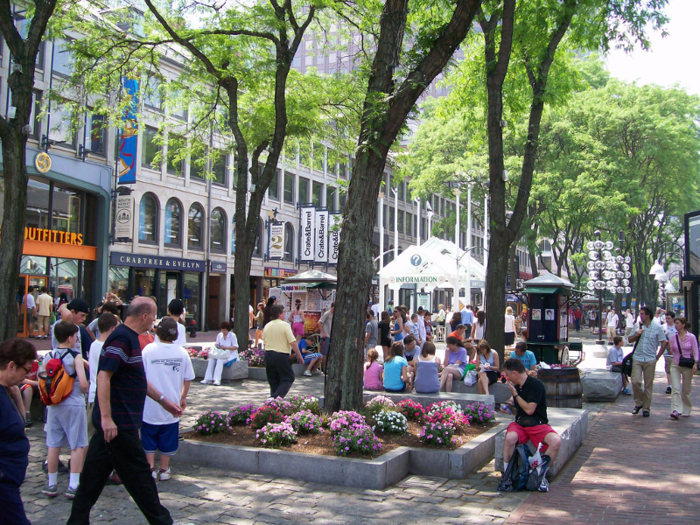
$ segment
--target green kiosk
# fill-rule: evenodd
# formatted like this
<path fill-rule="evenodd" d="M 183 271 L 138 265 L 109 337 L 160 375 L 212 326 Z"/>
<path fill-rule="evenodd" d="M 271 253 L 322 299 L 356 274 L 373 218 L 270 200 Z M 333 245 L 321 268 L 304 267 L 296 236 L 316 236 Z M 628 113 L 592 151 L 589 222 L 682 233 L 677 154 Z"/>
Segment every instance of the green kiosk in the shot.
<path fill-rule="evenodd" d="M 525 295 L 525 301 L 528 305 L 528 349 L 532 351 L 539 362 L 574 367 L 583 360 L 584 356 L 582 341 L 569 342 L 568 336 L 569 326 L 569 311 L 572 306 L 579 303 L 584 293 L 574 289 L 573 284 L 552 274 L 544 274 L 523 283 L 525 287 L 521 293 Z M 577 357 L 572 357 L 573 353 L 578 353 Z"/>

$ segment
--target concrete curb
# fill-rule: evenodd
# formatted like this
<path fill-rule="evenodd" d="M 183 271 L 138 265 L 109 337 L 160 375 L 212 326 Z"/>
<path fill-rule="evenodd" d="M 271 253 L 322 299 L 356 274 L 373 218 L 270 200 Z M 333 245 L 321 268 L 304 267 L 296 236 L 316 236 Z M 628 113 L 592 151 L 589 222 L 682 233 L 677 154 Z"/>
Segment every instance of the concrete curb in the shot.
<path fill-rule="evenodd" d="M 305 481 L 380 490 L 398 482 L 409 474 L 460 479 L 490 459 L 494 453 L 497 436 L 505 430 L 506 424 L 501 423 L 454 451 L 401 447 L 370 460 L 318 455 L 277 450 L 208 443 L 203 441 L 185 440 L 180 443 L 177 457 L 179 461 L 200 466 L 234 470 L 254 474 L 271 475 Z"/>

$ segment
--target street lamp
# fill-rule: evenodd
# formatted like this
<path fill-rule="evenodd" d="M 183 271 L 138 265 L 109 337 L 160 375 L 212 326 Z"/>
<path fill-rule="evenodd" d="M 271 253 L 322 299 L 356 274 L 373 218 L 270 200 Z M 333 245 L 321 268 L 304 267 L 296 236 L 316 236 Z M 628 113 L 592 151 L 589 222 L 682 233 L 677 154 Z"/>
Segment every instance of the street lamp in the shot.
<path fill-rule="evenodd" d="M 421 246 L 421 235 L 420 237 L 421 229 L 421 199 L 417 197 L 414 200 L 417 206 L 417 246 Z"/>
<path fill-rule="evenodd" d="M 427 214 L 428 226 L 427 239 L 431 238 L 432 234 L 432 218 L 434 214 L 433 210 L 429 200 L 426 204 Z"/>

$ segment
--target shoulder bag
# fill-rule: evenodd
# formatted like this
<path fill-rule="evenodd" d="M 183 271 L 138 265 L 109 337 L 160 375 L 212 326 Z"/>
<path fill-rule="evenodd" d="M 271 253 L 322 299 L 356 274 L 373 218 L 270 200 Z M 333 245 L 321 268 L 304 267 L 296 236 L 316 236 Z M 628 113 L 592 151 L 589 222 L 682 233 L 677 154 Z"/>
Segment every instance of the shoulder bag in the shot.
<path fill-rule="evenodd" d="M 694 358 L 691 351 L 691 357 L 684 357 L 682 351 L 680 341 L 678 334 L 676 334 L 676 337 L 679 353 L 680 354 L 678 366 L 685 368 L 693 368 L 695 364 Z"/>

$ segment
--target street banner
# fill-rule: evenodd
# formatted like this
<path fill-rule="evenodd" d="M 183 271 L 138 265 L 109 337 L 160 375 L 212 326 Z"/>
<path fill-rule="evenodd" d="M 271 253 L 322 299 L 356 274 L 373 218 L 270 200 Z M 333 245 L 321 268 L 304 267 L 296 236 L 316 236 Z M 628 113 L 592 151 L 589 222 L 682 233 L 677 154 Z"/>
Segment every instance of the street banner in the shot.
<path fill-rule="evenodd" d="M 316 210 L 315 217 L 315 227 L 314 262 L 319 263 L 328 263 L 328 244 L 329 214 L 328 210 Z"/>
<path fill-rule="evenodd" d="M 341 229 L 342 217 L 342 213 L 335 213 L 330 216 L 329 250 L 329 256 L 328 260 L 329 264 L 337 264 L 339 256 L 339 249 Z"/>
<path fill-rule="evenodd" d="M 270 225 L 269 248 L 269 259 L 284 259 L 284 231 L 285 227 L 283 222 L 274 222 Z"/>
<path fill-rule="evenodd" d="M 127 97 L 130 97 L 128 107 L 123 116 L 124 125 L 119 146 L 118 179 L 118 184 L 135 184 L 136 180 L 138 124 L 137 118 L 138 106 L 138 91 L 139 87 L 138 80 L 124 77 L 123 82 L 124 91 Z"/>
<path fill-rule="evenodd" d="M 133 215 L 134 199 L 133 195 L 119 195 L 116 199 L 116 211 L 115 216 L 116 220 L 115 225 L 115 239 L 122 241 L 129 242 L 132 240 L 133 230 Z"/>
<path fill-rule="evenodd" d="M 299 250 L 299 260 L 302 262 L 314 262 L 314 242 L 315 220 L 315 207 L 311 206 L 306 206 L 301 208 L 300 225 L 301 236 Z"/>

